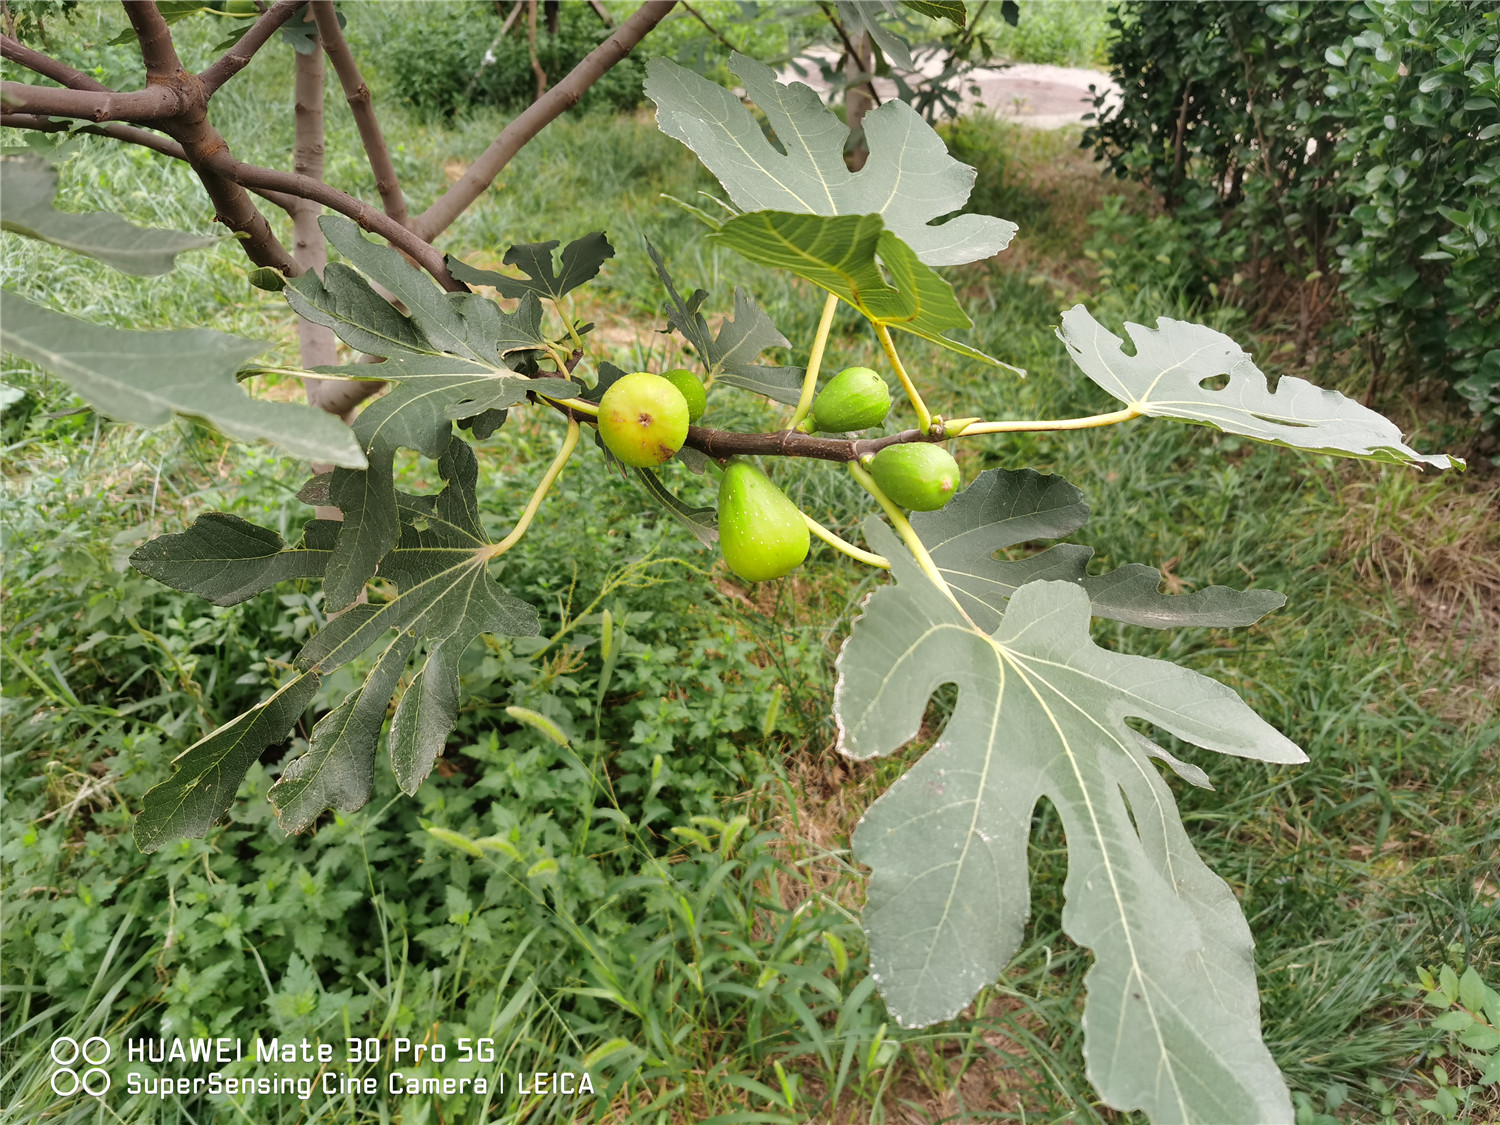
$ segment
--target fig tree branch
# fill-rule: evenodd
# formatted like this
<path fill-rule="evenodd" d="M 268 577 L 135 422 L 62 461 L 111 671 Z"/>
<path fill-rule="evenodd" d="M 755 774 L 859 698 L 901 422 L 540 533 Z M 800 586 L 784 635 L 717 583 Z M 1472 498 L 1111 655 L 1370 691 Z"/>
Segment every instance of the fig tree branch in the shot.
<path fill-rule="evenodd" d="M 364 229 L 379 235 L 408 255 L 449 291 L 466 291 L 467 287 L 453 277 L 446 267 L 443 254 L 425 240 L 399 224 L 382 211 L 321 181 L 309 177 L 244 163 L 233 158 L 226 151 L 213 161 L 215 168 L 237 183 L 253 190 L 265 189 L 315 201 L 354 220 Z"/>
<path fill-rule="evenodd" d="M 121 4 L 135 33 L 142 60 L 146 70 L 148 87 L 177 81 L 185 71 L 176 53 L 169 28 L 155 2 L 127 2 Z"/>
<path fill-rule="evenodd" d="M 101 93 L 113 93 L 110 89 L 89 75 L 29 47 L 8 35 L 0 35 L 0 55 L 24 67 L 53 80 L 70 89 L 91 91 Z"/>
<path fill-rule="evenodd" d="M 247 65 L 251 58 L 292 15 L 303 0 L 278 0 L 275 4 L 253 24 L 241 39 L 222 56 L 198 75 L 205 98 L 211 97 L 221 86 Z"/>
<path fill-rule="evenodd" d="M 323 46 L 339 79 L 366 153 L 385 212 L 396 222 L 404 226 L 408 223 L 407 207 L 388 148 L 372 104 L 372 97 L 339 25 L 332 0 L 313 0 L 311 7 Z"/>
<path fill-rule="evenodd" d="M 461 178 L 411 223 L 413 231 L 423 239 L 435 239 L 485 191 L 523 145 L 560 114 L 572 107 L 594 82 L 623 58 L 671 11 L 677 0 L 646 0 L 607 40 L 576 65 L 571 72 L 509 124 Z"/>
<path fill-rule="evenodd" d="M 0 105 L 7 111 L 23 111 L 35 114 L 64 116 L 94 121 L 127 120 L 137 122 L 160 120 L 181 113 L 188 104 L 183 91 L 172 86 L 158 85 L 137 91 L 120 92 L 36 86 L 7 81 L 0 83 Z"/>

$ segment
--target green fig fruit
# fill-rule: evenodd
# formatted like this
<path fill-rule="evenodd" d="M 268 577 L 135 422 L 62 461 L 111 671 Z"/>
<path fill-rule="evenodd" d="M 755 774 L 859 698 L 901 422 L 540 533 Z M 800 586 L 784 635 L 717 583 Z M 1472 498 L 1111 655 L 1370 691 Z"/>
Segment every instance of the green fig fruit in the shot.
<path fill-rule="evenodd" d="M 683 446 L 689 424 L 689 409 L 683 394 L 669 381 L 654 373 L 636 372 L 622 377 L 607 389 L 599 402 L 598 425 L 600 436 L 611 453 L 624 464 L 636 467 L 651 467 L 669 459 Z"/>
<path fill-rule="evenodd" d="M 706 410 L 706 390 L 702 381 L 692 372 L 686 369 L 680 368 L 663 372 L 661 377 L 674 385 L 682 394 L 688 406 L 690 424 L 698 421 Z"/>
<path fill-rule="evenodd" d="M 832 378 L 819 393 L 813 404 L 810 417 L 813 429 L 828 432 L 845 432 L 870 428 L 883 422 L 891 408 L 890 391 L 884 379 L 871 368 L 849 367 Z"/>
<path fill-rule="evenodd" d="M 810 532 L 800 510 L 754 465 L 748 461 L 732 460 L 724 473 L 720 485 L 718 507 L 720 545 L 727 565 L 740 577 L 753 582 L 765 581 L 788 573 L 804 561 L 809 551 Z"/>
<path fill-rule="evenodd" d="M 877 452 L 869 465 L 869 472 L 882 491 L 898 505 L 915 511 L 930 511 L 942 508 L 958 491 L 962 475 L 955 460 L 942 446 L 923 442 L 914 442 L 889 446 Z"/>

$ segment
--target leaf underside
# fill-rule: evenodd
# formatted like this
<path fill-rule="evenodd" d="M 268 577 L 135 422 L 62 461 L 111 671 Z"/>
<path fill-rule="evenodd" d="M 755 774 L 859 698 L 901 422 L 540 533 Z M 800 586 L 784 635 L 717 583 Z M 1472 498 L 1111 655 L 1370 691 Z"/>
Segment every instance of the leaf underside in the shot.
<path fill-rule="evenodd" d="M 137 228 L 121 216 L 110 212 L 61 212 L 52 207 L 59 181 L 55 169 L 36 158 L 7 158 L 0 161 L 0 196 L 3 200 L 0 228 L 53 244 L 100 260 L 122 272 L 139 276 L 157 276 L 173 270 L 177 253 L 214 245 L 221 240 L 168 229 Z"/>
<path fill-rule="evenodd" d="M 366 460 L 349 428 L 332 416 L 309 406 L 253 399 L 236 380 L 237 369 L 270 345 L 201 328 L 154 332 L 124 330 L 86 322 L 41 307 L 9 291 L 0 292 L 0 342 L 6 350 L 38 364 L 62 380 L 97 409 L 112 418 L 148 426 L 162 425 L 175 414 L 203 421 L 235 439 L 270 441 L 292 457 L 349 466 L 364 466 Z"/>
<path fill-rule="evenodd" d="M 1105 329 L 1081 304 L 1064 312 L 1058 335 L 1079 367 L 1099 386 L 1141 414 L 1199 423 L 1269 443 L 1316 452 L 1365 458 L 1397 464 L 1428 464 L 1440 469 L 1463 468 L 1464 461 L 1444 455 L 1423 455 L 1403 443 L 1398 428 L 1385 417 L 1341 395 L 1292 376 L 1282 376 L 1274 394 L 1248 354 L 1227 335 L 1205 326 L 1162 317 L 1154 330 L 1132 322 L 1124 325 L 1137 354 L 1125 355 L 1122 340 Z M 1229 382 L 1221 389 L 1205 388 L 1204 383 L 1226 375 Z"/>
<path fill-rule="evenodd" d="M 1090 515 L 1080 490 L 1062 478 L 1025 470 L 986 470 L 941 510 L 912 514 L 911 522 L 964 610 L 979 628 L 991 632 L 999 623 L 1005 600 L 1026 583 L 1043 579 L 1073 582 L 1089 594 L 1091 615 L 1157 628 L 1188 626 L 1228 627 L 1248 625 L 1285 604 L 1285 596 L 1270 590 L 1237 590 L 1219 585 L 1176 596 L 1158 592 L 1164 576 L 1157 568 L 1132 563 L 1101 575 L 1087 574 L 1093 548 L 1075 544 L 1059 544 L 1039 553 L 1015 559 L 995 558 L 999 551 L 1034 540 L 1060 538 L 1080 528 Z"/>
<path fill-rule="evenodd" d="M 829 217 L 785 212 L 762 211 L 740 215 L 724 223 L 710 238 L 721 241 L 751 261 L 792 272 L 840 297 L 873 323 L 913 334 L 964 356 L 995 365 L 997 361 L 980 350 L 946 336 L 945 329 L 972 327 L 972 322 L 959 305 L 949 284 L 914 255 L 884 224 L 879 214 Z"/>
<path fill-rule="evenodd" d="M 975 182 L 975 170 L 950 156 L 942 139 L 908 104 L 892 99 L 863 117 L 869 155 L 863 170 L 851 173 L 843 161 L 848 129 L 804 83 L 779 84 L 768 66 L 735 52 L 729 66 L 743 80 L 748 96 L 764 113 L 782 150 L 775 147 L 736 94 L 666 59 L 654 58 L 648 62 L 646 93 L 656 104 L 659 128 L 692 149 L 726 189 L 732 202 L 743 211 L 770 210 L 830 216 L 881 214 L 887 226 L 928 266 L 963 264 L 991 257 L 1006 247 L 1017 228 L 1014 223 L 984 215 L 961 215 L 935 226 L 933 221 L 964 206 Z"/>
<path fill-rule="evenodd" d="M 1200 769 L 1175 760 L 1124 721 L 1135 716 L 1212 751 L 1282 763 L 1305 761 L 1303 752 L 1253 714 L 1230 689 L 1173 664 L 1101 650 L 1089 638 L 1090 593 L 1082 581 L 1031 581 L 1004 597 L 976 588 L 964 595 L 968 608 L 988 611 L 973 621 L 924 575 L 885 524 L 873 518 L 865 524 L 870 547 L 889 556 L 896 583 L 872 594 L 839 657 L 835 709 L 841 751 L 857 759 L 892 753 L 918 733 L 930 694 L 946 681 L 958 684 L 959 700 L 938 744 L 866 811 L 853 838 L 855 858 L 873 869 L 864 920 L 871 942 L 872 971 L 893 1014 L 907 1027 L 951 1018 L 1001 972 L 1019 947 L 1028 913 L 1027 843 L 1036 802 L 1046 797 L 1063 819 L 1069 852 L 1064 929 L 1094 953 L 1084 1018 L 1088 1074 L 1109 1105 L 1145 1111 L 1154 1121 L 1253 1122 L 1291 1119 L 1287 1089 L 1261 1040 L 1250 934 L 1231 891 L 1195 855 L 1153 757 L 1184 768 L 1190 781 L 1207 783 Z M 926 521 L 938 554 L 985 558 L 989 544 L 1053 533 L 1081 517 L 1070 485 L 1031 473 L 990 476 L 985 495 L 943 525 Z"/>

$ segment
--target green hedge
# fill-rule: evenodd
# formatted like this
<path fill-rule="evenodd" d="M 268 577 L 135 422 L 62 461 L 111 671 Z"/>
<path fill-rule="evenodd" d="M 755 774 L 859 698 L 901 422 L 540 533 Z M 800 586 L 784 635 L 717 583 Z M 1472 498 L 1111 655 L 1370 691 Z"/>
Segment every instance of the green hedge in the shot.
<path fill-rule="evenodd" d="M 403 97 L 424 114 L 443 117 L 482 104 L 518 109 L 530 104 L 536 94 L 536 76 L 531 66 L 524 16 L 501 36 L 503 21 L 494 4 L 478 0 L 428 0 L 422 3 L 395 5 L 380 14 L 388 18 L 380 36 L 376 71 Z M 588 4 L 568 2 L 560 7 L 557 35 L 548 34 L 539 8 L 536 41 L 538 60 L 553 86 L 611 33 Z M 599 79 L 580 102 L 583 107 L 633 108 L 642 102 L 644 75 L 643 57 L 628 56 Z"/>
<path fill-rule="evenodd" d="M 1245 304 L 1296 308 L 1305 334 L 1325 322 L 1336 343 L 1365 345 L 1375 365 L 1410 377 L 1440 375 L 1465 397 L 1485 426 L 1500 426 L 1500 8 L 1486 0 L 1167 4 L 1127 1 L 1117 7 L 1110 63 L 1124 102 L 1101 117 L 1084 138 L 1118 175 L 1146 181 L 1194 234 L 1195 260 L 1189 267 L 1202 284 L 1228 282 Z"/>

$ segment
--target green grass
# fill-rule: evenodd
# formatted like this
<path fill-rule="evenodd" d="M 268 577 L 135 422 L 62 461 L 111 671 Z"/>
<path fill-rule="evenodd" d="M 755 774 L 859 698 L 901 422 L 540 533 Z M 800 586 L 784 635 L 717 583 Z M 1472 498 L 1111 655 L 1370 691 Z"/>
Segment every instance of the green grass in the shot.
<path fill-rule="evenodd" d="M 962 1019 L 916 1032 L 898 1030 L 873 991 L 857 916 L 863 879 L 846 850 L 856 816 L 927 743 L 874 766 L 834 761 L 829 659 L 873 580 L 820 549 L 793 579 L 743 597 L 694 543 L 585 451 L 546 503 L 544 526 L 507 557 L 502 579 L 542 610 L 545 650 L 507 639 L 472 648 L 463 669 L 466 705 L 441 769 L 409 800 L 381 767 L 374 801 L 292 840 L 277 831 L 265 793 L 284 760 L 274 752 L 252 770 L 225 826 L 145 857 L 130 844 L 130 817 L 177 752 L 261 695 L 322 615 L 317 584 L 294 584 L 227 610 L 166 590 L 125 566 L 131 547 L 215 507 L 291 532 L 311 513 L 294 496 L 304 470 L 183 423 L 146 433 L 86 414 L 57 382 L 8 359 L 3 378 L 28 396 L 5 420 L 3 816 L 4 1012 L 0 1041 L 0 1118 L 94 1121 L 96 1108 L 51 1097 L 47 1046 L 55 1035 L 380 1035 L 493 1037 L 503 1070 L 591 1068 L 609 1094 L 579 1108 L 581 1120 L 698 1121 L 745 1112 L 761 1120 L 1108 1120 L 1085 1079 L 1078 1019 L 1089 958 L 1060 935 L 1065 852 L 1056 816 L 1039 809 L 1032 842 L 1034 910 L 1023 953 Z M 1179 661 L 1232 685 L 1311 756 L 1296 770 L 1225 759 L 1209 763 L 1214 793 L 1176 787 L 1189 828 L 1209 864 L 1236 888 L 1256 938 L 1266 1039 L 1295 1090 L 1349 1120 L 1376 1120 L 1379 1082 L 1420 1090 L 1442 1035 L 1410 1015 L 1414 968 L 1451 958 L 1483 967 L 1497 956 L 1494 631 L 1437 618 L 1429 603 L 1493 605 L 1482 561 L 1500 553 L 1482 479 L 1426 477 L 1241 443 L 1203 429 L 1143 421 L 1073 436 L 1024 435 L 964 445 L 964 468 L 1031 465 L 1077 482 L 1096 513 L 1081 535 L 1103 564 L 1167 564 L 1185 587 L 1251 583 L 1285 591 L 1289 606 L 1250 630 L 1157 632 L 1099 623 L 1100 644 Z M 480 265 L 495 265 L 508 244 L 607 229 L 618 250 L 584 306 L 602 324 L 640 326 L 607 336 L 606 357 L 631 366 L 668 354 L 644 239 L 663 249 L 682 289 L 710 288 L 709 311 L 725 311 L 735 283 L 748 285 L 802 354 L 822 303 L 803 287 L 725 258 L 661 192 L 688 199 L 712 181 L 645 119 L 583 117 L 548 128 L 442 243 Z M 975 318 L 974 342 L 1031 371 L 1024 382 L 912 346 L 909 359 L 935 409 L 1008 417 L 1090 413 L 1107 406 L 1052 336 L 1058 309 L 1078 296 L 1084 212 L 1100 190 L 1083 169 L 1059 178 L 1067 138 L 1033 141 L 989 123 L 963 141 L 1013 182 L 990 191 L 986 206 L 1021 206 L 1040 246 L 952 274 Z M 143 281 L 5 234 L 4 282 L 77 315 L 124 325 L 200 324 L 282 342 L 272 356 L 292 360 L 286 306 L 248 286 L 235 246 L 187 255 L 171 276 Z M 191 1097 L 111 1101 L 122 1121 L 453 1121 L 570 1120 L 575 1103 L 513 1099 L 371 1100 L 217 1102 Z M 75 207 L 120 205 L 135 221 L 210 232 L 212 215 L 169 161 L 86 138 L 62 175 Z M 228 87 L 217 121 L 244 158 L 284 164 L 287 51 L 277 51 Z M 391 109 L 406 190 L 418 208 L 442 188 L 446 161 L 472 159 L 504 121 L 481 112 L 439 126 Z M 549 423 L 509 424 L 480 449 L 488 531 L 505 532 L 557 440 Z M 778 476 L 813 515 L 851 533 L 871 505 L 833 465 L 777 466 Z M 1135 278 L 1098 290 L 1091 303 L 1108 324 L 1190 313 L 1168 283 Z M 374 195 L 345 119 L 331 111 L 330 175 Z M 834 365 L 878 360 L 870 338 L 841 317 L 829 353 Z M 772 412 L 722 389 L 710 407 L 721 424 L 766 425 Z M 507 705 L 540 711 L 568 735 L 566 748 L 506 714 Z M 475 856 L 428 826 L 470 839 L 500 835 L 511 849 Z M 325 683 L 317 708 L 333 706 L 356 682 L 348 672 Z M 405 487 L 431 486 L 430 466 L 413 457 L 402 466 Z M 619 655 L 602 662 L 598 645 L 607 608 Z M 612 792 L 585 818 L 576 794 L 594 786 Z M 682 482 L 702 503 L 708 483 Z"/>

